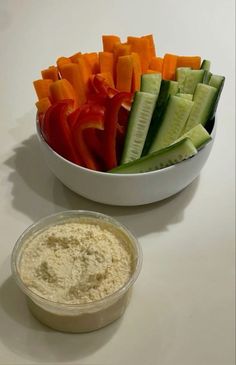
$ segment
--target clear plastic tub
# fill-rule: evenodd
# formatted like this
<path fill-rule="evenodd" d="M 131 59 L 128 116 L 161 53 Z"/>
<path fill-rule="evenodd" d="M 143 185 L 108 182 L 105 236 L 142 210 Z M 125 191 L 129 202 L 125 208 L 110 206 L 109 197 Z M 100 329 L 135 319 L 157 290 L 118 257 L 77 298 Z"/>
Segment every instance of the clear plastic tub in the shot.
<path fill-rule="evenodd" d="M 140 246 L 136 238 L 131 234 L 129 230 L 113 218 L 99 213 L 87 211 L 74 211 L 66 211 L 46 217 L 32 225 L 20 236 L 16 243 L 12 253 L 12 259 L 11 263 L 13 276 L 22 291 L 26 294 L 29 307 L 32 313 L 39 321 L 52 328 L 58 331 L 76 333 L 96 330 L 105 326 L 119 318 L 124 312 L 128 304 L 132 288 L 140 272 L 142 261 L 142 254 Z M 21 255 L 23 251 L 25 242 L 34 234 L 45 229 L 51 225 L 60 224 L 73 219 L 82 217 L 95 219 L 102 224 L 107 224 L 111 226 L 126 238 L 126 241 L 130 247 L 133 259 L 133 263 L 132 274 L 129 280 L 120 289 L 108 296 L 100 300 L 84 304 L 69 304 L 53 302 L 38 295 L 28 288 L 21 279 L 20 270 Z"/>

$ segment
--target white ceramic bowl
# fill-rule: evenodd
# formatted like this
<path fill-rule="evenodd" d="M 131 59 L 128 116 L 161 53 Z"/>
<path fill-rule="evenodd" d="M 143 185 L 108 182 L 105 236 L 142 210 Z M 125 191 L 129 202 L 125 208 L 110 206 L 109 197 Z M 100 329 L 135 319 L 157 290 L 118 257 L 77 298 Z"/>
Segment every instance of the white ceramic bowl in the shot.
<path fill-rule="evenodd" d="M 182 190 L 192 182 L 197 177 L 208 158 L 214 141 L 216 123 L 214 122 L 211 134 L 213 139 L 194 156 L 175 165 L 159 170 L 150 172 L 134 174 L 113 174 L 93 171 L 70 162 L 59 155 L 46 143 L 41 133 L 37 121 L 37 134 L 44 157 L 46 162 L 53 173 L 62 183 L 75 192 L 84 197 L 94 201 L 111 205 L 128 206 L 133 206 L 146 204 L 159 201 L 171 196 Z"/>

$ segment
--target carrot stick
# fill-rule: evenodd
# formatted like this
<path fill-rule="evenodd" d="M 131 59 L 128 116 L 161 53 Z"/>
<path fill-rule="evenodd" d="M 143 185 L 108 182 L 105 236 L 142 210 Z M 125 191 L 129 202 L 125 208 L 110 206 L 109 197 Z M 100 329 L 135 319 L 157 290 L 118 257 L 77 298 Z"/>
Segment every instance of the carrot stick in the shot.
<path fill-rule="evenodd" d="M 117 76 L 116 87 L 119 91 L 130 92 L 131 92 L 132 77 L 133 71 L 133 59 L 132 55 L 128 55 L 124 56 L 120 56 L 118 59 L 116 69 L 117 67 Z"/>
<path fill-rule="evenodd" d="M 142 71 L 140 58 L 138 54 L 133 52 L 131 55 L 132 55 L 133 65 L 132 85 L 131 91 L 133 92 L 138 91 L 140 90 L 141 82 L 141 77 Z"/>
<path fill-rule="evenodd" d="M 193 69 L 200 69 L 201 61 L 201 57 L 197 56 L 179 56 L 177 62 L 177 67 L 189 67 Z"/>
<path fill-rule="evenodd" d="M 56 62 L 59 69 L 61 68 L 59 67 L 65 64 L 67 64 L 73 62 L 69 59 L 71 58 L 63 57 L 59 57 Z"/>
<path fill-rule="evenodd" d="M 99 52 L 99 59 L 100 71 L 101 73 L 106 72 L 110 72 L 113 77 L 114 63 L 114 57 L 113 53 L 109 52 Z"/>
<path fill-rule="evenodd" d="M 78 64 L 74 63 L 69 63 L 62 66 L 61 67 L 61 71 L 60 71 L 63 78 L 67 79 L 73 87 L 75 91 L 78 105 L 79 106 L 84 103 L 85 103 L 86 99 L 86 89 L 81 72 L 81 69 Z"/>
<path fill-rule="evenodd" d="M 33 82 L 34 87 L 39 100 L 46 97 L 50 97 L 50 85 L 51 85 L 53 81 L 50 79 L 40 79 Z"/>
<path fill-rule="evenodd" d="M 48 97 L 44 97 L 46 98 L 43 98 L 36 102 L 35 104 L 37 108 L 39 113 L 44 113 L 42 114 L 46 113 L 46 112 L 51 105 L 51 102 L 49 98 Z"/>
<path fill-rule="evenodd" d="M 141 38 L 146 39 L 148 40 L 149 46 L 149 60 L 154 57 L 156 57 L 155 43 L 154 42 L 153 36 L 151 33 L 150 35 L 146 35 L 141 37 Z"/>
<path fill-rule="evenodd" d="M 176 72 L 177 62 L 178 56 L 171 54 L 165 54 L 163 61 L 163 65 L 162 76 L 164 80 L 175 80 L 175 76 Z"/>
<path fill-rule="evenodd" d="M 152 58 L 149 64 L 149 68 L 161 73 L 162 73 L 163 63 L 163 59 L 159 57 L 155 57 L 153 58 Z"/>
<path fill-rule="evenodd" d="M 113 49 L 114 59 L 116 60 L 119 58 L 117 57 L 128 55 L 132 54 L 131 53 L 131 46 L 129 44 L 125 44 L 121 43 L 119 44 L 115 44 Z"/>
<path fill-rule="evenodd" d="M 89 85 L 89 81 L 90 77 L 92 74 L 91 70 L 82 54 L 78 59 L 77 61 L 78 69 L 79 67 L 79 72 L 81 76 L 84 86 L 85 94 L 87 97 L 88 93 Z"/>
<path fill-rule="evenodd" d="M 134 37 L 129 37 L 131 36 L 127 37 L 127 43 L 131 45 L 131 51 L 134 52 L 138 53 L 140 57 L 142 69 L 142 72 L 144 72 L 148 69 L 149 61 L 149 43 L 148 39 L 144 38 Z"/>
<path fill-rule="evenodd" d="M 103 51 L 108 52 L 112 52 L 115 44 L 120 43 L 121 43 L 121 41 L 119 37 L 115 35 L 103 35 L 102 38 L 103 47 Z"/>
<path fill-rule="evenodd" d="M 79 55 L 81 55 L 81 52 L 78 52 L 76 53 L 69 57 L 69 59 L 72 61 L 70 62 L 76 63 Z"/>
<path fill-rule="evenodd" d="M 150 69 L 146 70 L 145 74 L 155 74 L 158 72 L 155 70 Z"/>
<path fill-rule="evenodd" d="M 100 69 L 99 68 L 99 63 L 98 54 L 95 52 L 91 52 L 93 53 L 87 53 L 83 54 L 83 57 L 85 61 L 89 67 L 90 70 L 92 74 L 94 74 L 98 73 Z"/>
<path fill-rule="evenodd" d="M 74 105 L 76 108 L 77 104 L 77 103 L 75 91 L 73 87 L 68 80 L 64 79 L 63 79 L 53 82 L 50 86 L 50 90 L 52 101 L 55 102 L 66 99 L 70 99 L 74 100 Z"/>
<path fill-rule="evenodd" d="M 54 81 L 58 80 L 58 70 L 56 66 L 50 66 L 50 67 L 41 71 L 42 78 L 45 79 L 52 79 L 50 80 Z"/>

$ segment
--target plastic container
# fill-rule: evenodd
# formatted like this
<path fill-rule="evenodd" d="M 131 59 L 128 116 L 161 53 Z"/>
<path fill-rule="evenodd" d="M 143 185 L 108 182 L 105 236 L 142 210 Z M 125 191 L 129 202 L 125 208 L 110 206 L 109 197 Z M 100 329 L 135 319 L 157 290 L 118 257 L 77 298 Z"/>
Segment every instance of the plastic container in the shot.
<path fill-rule="evenodd" d="M 96 330 L 105 326 L 119 318 L 124 312 L 128 304 L 132 288 L 140 272 L 142 261 L 142 254 L 140 246 L 136 238 L 131 234 L 129 230 L 113 218 L 99 213 L 86 211 L 66 211 L 45 217 L 28 228 L 18 239 L 13 250 L 11 263 L 13 276 L 20 288 L 26 294 L 28 305 L 32 313 L 39 321 L 52 328 L 58 331 L 76 333 Z M 131 250 L 133 257 L 133 265 L 131 277 L 125 285 L 112 294 L 100 300 L 84 304 L 69 304 L 53 302 L 38 295 L 28 288 L 21 279 L 20 270 L 21 255 L 23 251 L 25 243 L 30 236 L 49 227 L 49 226 L 73 220 L 80 217 L 96 219 L 98 223 L 111 225 L 113 229 L 117 230 L 120 234 L 124 235 Z"/>

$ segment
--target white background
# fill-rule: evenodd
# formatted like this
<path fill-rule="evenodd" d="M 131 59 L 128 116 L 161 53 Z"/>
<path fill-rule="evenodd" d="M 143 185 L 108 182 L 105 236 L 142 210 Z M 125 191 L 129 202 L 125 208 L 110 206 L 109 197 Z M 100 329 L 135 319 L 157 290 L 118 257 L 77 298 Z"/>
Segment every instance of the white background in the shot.
<path fill-rule="evenodd" d="M 234 177 L 235 156 L 234 151 L 235 100 L 234 87 L 234 36 L 234 0 L 164 0 L 72 1 L 0 0 L 0 162 L 0 215 L 0 364 L 56 364 L 199 365 L 234 365 L 234 206 L 235 202 Z M 119 208 L 96 204 L 76 195 L 63 186 L 50 172 L 42 159 L 35 135 L 35 96 L 31 81 L 40 77 L 40 70 L 54 63 L 58 56 L 68 56 L 77 51 L 93 51 L 101 49 L 101 34 L 119 34 L 124 40 L 127 35 L 141 35 L 153 33 L 159 56 L 166 52 L 186 55 L 196 54 L 211 60 L 213 72 L 227 76 L 225 86 L 218 110 L 218 126 L 215 144 L 210 157 L 199 178 L 181 193 L 160 203 L 134 208 Z M 122 319 L 104 329 L 90 334 L 74 335 L 57 333 L 38 323 L 29 313 L 23 297 L 10 276 L 10 254 L 16 239 L 29 224 L 48 214 L 66 209 L 89 209 L 112 215 L 124 223 L 137 235 L 143 248 L 144 258 L 143 268 L 135 287 L 130 305 Z"/>

